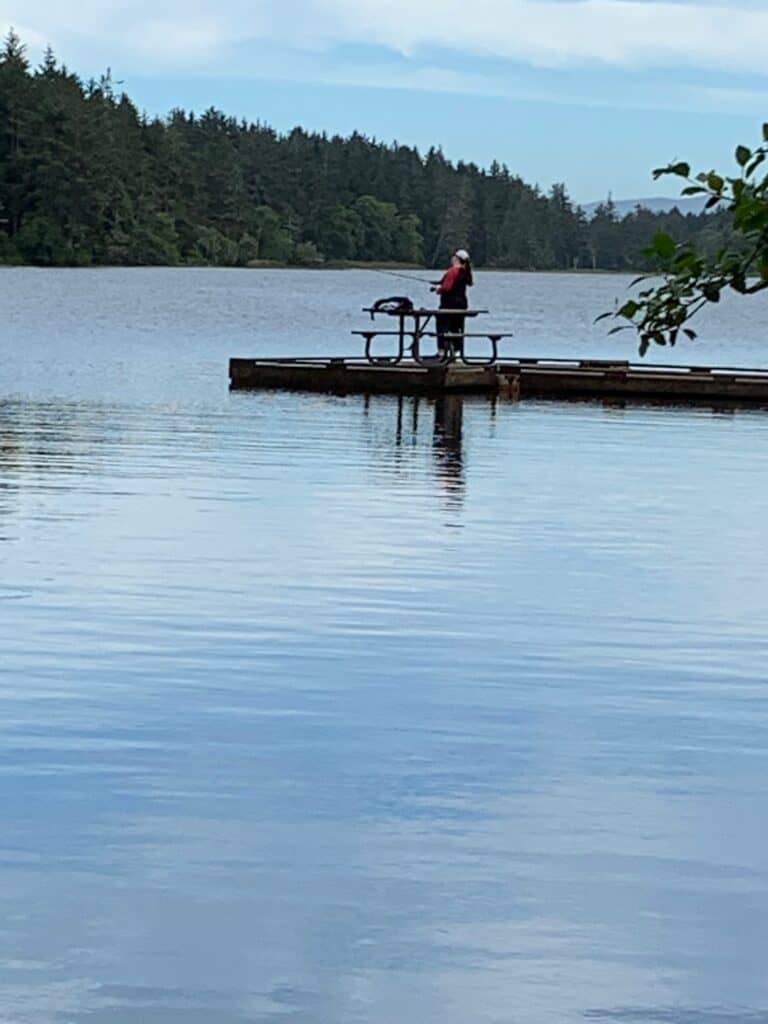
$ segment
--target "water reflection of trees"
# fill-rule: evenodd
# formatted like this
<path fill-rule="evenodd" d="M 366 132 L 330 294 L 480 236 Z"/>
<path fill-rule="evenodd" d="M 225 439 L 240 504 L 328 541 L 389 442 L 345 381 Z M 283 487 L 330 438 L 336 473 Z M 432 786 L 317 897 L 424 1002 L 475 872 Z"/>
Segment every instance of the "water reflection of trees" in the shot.
<path fill-rule="evenodd" d="M 86 402 L 82 403 L 51 400 L 38 402 L 0 401 L 0 471 L 11 477 L 26 475 L 64 476 L 76 473 L 80 476 L 99 476 L 112 469 L 116 451 L 126 448 L 135 449 L 142 448 L 158 457 L 158 473 L 167 473 L 167 457 L 170 444 L 176 457 L 205 446 L 217 427 L 211 418 L 200 414 L 196 409 L 185 410 L 172 407 L 137 406 Z"/>
<path fill-rule="evenodd" d="M 67 477 L 76 470 L 78 475 L 97 476 L 102 469 L 104 438 L 111 418 L 96 407 L 63 402 L 25 402 L 7 401 L 0 403 L 0 480 L 7 491 L 19 490 L 25 481 Z"/>
<path fill-rule="evenodd" d="M 181 411 L 174 408 L 132 406 L 127 404 L 60 401 L 23 401 L 9 400 L 0 401 L 0 516 L 10 515 L 18 509 L 20 493 L 27 493 L 29 514 L 34 516 L 50 497 L 69 491 L 93 492 L 106 486 L 105 479 L 125 476 L 125 457 L 128 452 L 140 455 L 140 474 L 163 479 L 168 473 L 168 455 L 171 450 L 177 463 L 188 454 L 206 450 L 216 426 L 209 417 L 201 416 L 197 410 Z"/>
<path fill-rule="evenodd" d="M 14 468 L 18 463 L 21 451 L 20 445 L 15 435 L 5 427 L 0 417 L 0 516 L 10 512 L 15 489 L 12 479 L 14 472 Z"/>

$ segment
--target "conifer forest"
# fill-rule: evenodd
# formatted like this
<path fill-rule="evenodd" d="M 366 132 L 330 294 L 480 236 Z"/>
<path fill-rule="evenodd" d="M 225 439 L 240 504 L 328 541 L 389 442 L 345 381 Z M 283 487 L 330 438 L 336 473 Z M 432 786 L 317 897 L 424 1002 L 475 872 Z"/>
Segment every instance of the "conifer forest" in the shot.
<path fill-rule="evenodd" d="M 651 270 L 653 257 L 644 251 L 660 229 L 679 241 L 695 240 L 703 252 L 715 253 L 730 240 L 728 214 L 656 213 L 640 208 L 621 218 L 608 200 L 589 218 L 571 199 L 561 183 L 546 192 L 523 181 L 509 166 L 494 162 L 489 168 L 448 160 L 438 147 L 423 152 L 408 146 L 377 141 L 356 133 L 347 138 L 307 132 L 298 127 L 283 135 L 264 124 L 243 121 L 213 108 L 199 114 L 177 108 L 164 118 L 145 115 L 106 73 L 99 81 L 83 81 L 48 50 L 39 66 L 32 66 L 22 40 L 10 32 L 0 52 L 0 263 L 46 266 L 134 265 L 256 266 L 271 262 L 304 266 L 336 265 L 360 261 L 441 267 L 459 244 L 470 249 L 476 266 L 525 270 Z"/>

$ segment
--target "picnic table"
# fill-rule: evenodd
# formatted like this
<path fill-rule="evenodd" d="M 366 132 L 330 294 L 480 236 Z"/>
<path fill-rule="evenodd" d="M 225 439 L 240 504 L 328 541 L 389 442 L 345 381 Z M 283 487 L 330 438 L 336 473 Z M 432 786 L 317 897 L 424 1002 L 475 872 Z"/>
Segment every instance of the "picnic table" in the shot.
<path fill-rule="evenodd" d="M 386 316 L 395 320 L 394 329 L 389 330 L 373 329 L 352 331 L 354 335 L 362 336 L 365 340 L 365 358 L 371 364 L 399 365 L 409 354 L 416 363 L 428 366 L 453 362 L 459 359 L 466 365 L 490 365 L 498 360 L 498 343 L 503 338 L 510 337 L 511 333 L 495 332 L 479 332 L 441 333 L 440 337 L 447 343 L 445 351 L 430 355 L 424 355 L 421 350 L 422 343 L 426 338 L 438 339 L 437 317 L 441 315 L 455 315 L 472 319 L 487 314 L 489 310 L 479 309 L 456 310 L 401 306 L 393 309 L 366 307 L 362 310 L 371 316 L 372 321 L 377 316 Z M 490 342 L 490 354 L 480 357 L 467 353 L 464 342 L 468 338 L 484 338 Z M 392 355 L 374 355 L 373 348 L 375 340 L 381 337 L 396 338 L 397 349 Z"/>

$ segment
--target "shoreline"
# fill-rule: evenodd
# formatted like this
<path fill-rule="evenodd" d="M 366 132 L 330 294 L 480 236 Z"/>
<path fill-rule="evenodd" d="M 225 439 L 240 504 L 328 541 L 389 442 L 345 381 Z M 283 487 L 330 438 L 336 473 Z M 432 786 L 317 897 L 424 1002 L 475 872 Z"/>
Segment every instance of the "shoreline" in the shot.
<path fill-rule="evenodd" d="M 297 271 L 337 271 L 356 270 L 390 272 L 439 273 L 445 268 L 410 264 L 351 261 L 330 261 L 326 263 L 313 265 L 302 265 L 272 261 L 263 261 L 246 266 L 228 266 L 213 264 L 133 264 L 49 265 L 14 263 L 0 263 L 0 271 L 11 270 L 68 270 L 72 271 L 121 270 L 219 270 L 250 272 L 278 270 Z M 642 275 L 654 276 L 653 272 L 638 268 L 616 269 L 589 268 L 549 269 L 503 267 L 478 265 L 473 268 L 475 272 L 490 273 L 540 274 L 555 275 L 594 275 L 609 276 Z"/>

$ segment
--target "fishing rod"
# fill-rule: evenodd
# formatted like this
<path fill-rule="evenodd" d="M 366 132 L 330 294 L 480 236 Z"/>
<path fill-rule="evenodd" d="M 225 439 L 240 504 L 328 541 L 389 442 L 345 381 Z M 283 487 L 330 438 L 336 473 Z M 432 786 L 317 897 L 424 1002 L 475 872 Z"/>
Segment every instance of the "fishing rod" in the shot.
<path fill-rule="evenodd" d="M 370 272 L 377 273 L 404 279 L 413 282 L 417 282 L 432 285 L 436 282 L 422 278 L 386 270 L 379 268 L 365 268 Z"/>

